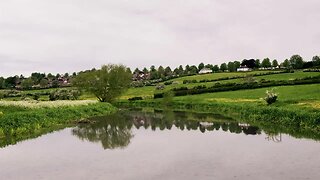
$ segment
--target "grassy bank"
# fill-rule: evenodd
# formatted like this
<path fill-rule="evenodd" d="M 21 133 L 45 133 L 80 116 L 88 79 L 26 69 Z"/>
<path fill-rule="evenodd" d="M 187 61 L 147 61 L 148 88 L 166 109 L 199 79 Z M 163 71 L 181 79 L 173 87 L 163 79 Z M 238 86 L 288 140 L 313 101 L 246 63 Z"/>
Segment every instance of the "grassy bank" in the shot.
<path fill-rule="evenodd" d="M 240 121 L 257 123 L 256 122 L 262 123 L 264 122 L 281 127 L 291 126 L 292 127 L 308 131 L 319 132 L 320 130 L 320 84 L 312 84 L 310 85 L 280 86 L 275 88 L 275 90 L 279 95 L 277 102 L 271 105 L 267 105 L 262 98 L 265 96 L 265 91 L 271 88 L 264 88 L 247 90 L 243 90 L 223 92 L 209 93 L 197 95 L 192 95 L 159 99 L 150 99 L 139 101 L 135 101 L 131 102 L 123 100 L 118 102 L 119 105 L 124 105 L 132 107 L 151 107 L 162 108 L 164 106 L 172 109 L 201 111 L 219 113 Z"/>
<path fill-rule="evenodd" d="M 84 119 L 89 117 L 108 114 L 115 111 L 117 109 L 111 105 L 107 103 L 102 103 L 83 101 L 57 101 L 52 103 L 42 102 L 38 102 L 37 104 L 29 105 L 34 102 L 14 102 L 18 104 L 11 104 L 7 102 L 0 102 L 0 138 L 17 136 L 35 134 L 40 134 L 45 130 L 68 126 L 78 122 Z"/>

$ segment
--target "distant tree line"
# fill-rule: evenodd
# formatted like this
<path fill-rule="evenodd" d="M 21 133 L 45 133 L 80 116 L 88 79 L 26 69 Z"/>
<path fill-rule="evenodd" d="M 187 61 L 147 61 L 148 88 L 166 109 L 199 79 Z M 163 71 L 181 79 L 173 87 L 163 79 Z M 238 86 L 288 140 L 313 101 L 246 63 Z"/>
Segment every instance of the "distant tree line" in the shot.
<path fill-rule="evenodd" d="M 46 74 L 45 73 L 33 72 L 30 77 L 25 77 L 22 75 L 11 76 L 6 78 L 0 77 L 0 89 L 16 89 L 25 90 L 36 89 L 53 88 L 69 86 L 71 81 L 76 75 L 76 72 L 71 75 L 69 75 L 69 73 L 62 74 L 58 74 L 54 75 L 50 73 Z"/>
<path fill-rule="evenodd" d="M 202 62 L 198 65 L 188 65 L 184 66 L 180 65 L 172 70 L 168 65 L 167 67 L 159 66 L 157 69 L 153 64 L 148 70 L 145 66 L 142 70 L 136 68 L 133 72 L 134 75 L 133 80 L 147 80 L 166 79 L 166 77 L 176 76 L 180 76 L 194 75 L 199 73 L 201 69 L 206 68 L 210 69 L 213 73 L 222 72 L 236 72 L 239 67 L 246 67 L 254 69 L 275 69 L 279 68 L 284 69 L 297 69 L 320 68 L 320 56 L 314 56 L 311 61 L 304 61 L 300 55 L 294 55 L 289 59 L 287 59 L 280 63 L 276 59 L 272 60 L 268 58 L 261 59 L 245 59 L 241 61 L 231 61 L 227 63 L 223 63 L 219 65 L 205 64 Z"/>
<path fill-rule="evenodd" d="M 157 69 L 153 64 L 149 69 L 145 67 L 141 70 L 137 68 L 132 72 L 128 67 L 126 71 L 132 73 L 134 81 L 145 80 L 152 80 L 156 82 L 155 80 L 167 80 L 171 78 L 198 74 L 201 69 L 206 68 L 212 70 L 213 73 L 224 72 L 236 72 L 239 67 L 246 67 L 254 69 L 274 69 L 278 68 L 285 69 L 303 69 L 320 68 L 320 56 L 313 56 L 312 60 L 306 61 L 299 55 L 294 55 L 280 63 L 276 59 L 272 60 L 268 58 L 261 59 L 245 59 L 241 61 L 231 61 L 227 63 L 223 63 L 219 65 L 207 64 L 201 63 L 197 65 L 185 65 L 187 66 L 180 65 L 172 70 L 168 65 L 167 67 L 159 66 Z M 94 68 L 90 70 L 82 71 L 77 73 L 75 72 L 71 75 L 67 73 L 63 74 L 58 74 L 54 75 L 50 73 L 48 74 L 36 72 L 32 73 L 30 77 L 25 77 L 22 75 L 11 76 L 6 78 L 0 77 L 0 89 L 17 89 L 26 90 L 30 89 L 53 88 L 61 87 L 70 86 L 73 79 L 79 74 L 93 72 L 97 70 Z"/>

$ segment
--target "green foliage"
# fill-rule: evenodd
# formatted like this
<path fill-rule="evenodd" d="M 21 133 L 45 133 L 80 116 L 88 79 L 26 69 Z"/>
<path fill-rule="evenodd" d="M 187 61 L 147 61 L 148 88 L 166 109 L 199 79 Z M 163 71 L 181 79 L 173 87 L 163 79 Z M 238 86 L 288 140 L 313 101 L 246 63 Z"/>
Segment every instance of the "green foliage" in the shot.
<path fill-rule="evenodd" d="M 125 92 L 129 87 L 131 80 L 131 73 L 127 71 L 126 67 L 122 65 L 108 64 L 110 65 L 104 65 L 101 69 L 94 71 L 82 73 L 77 76 L 73 82 L 73 85 L 81 89 L 83 89 L 93 94 L 102 102 L 111 102 Z"/>
<path fill-rule="evenodd" d="M 313 66 L 320 66 L 320 57 L 318 56 L 313 56 L 312 60 L 313 64 Z"/>
<path fill-rule="evenodd" d="M 95 116 L 108 114 L 116 110 L 114 107 L 107 103 L 95 103 L 90 105 L 68 106 L 61 107 L 55 108 L 39 108 L 35 109 L 27 108 L 22 108 L 14 106 L 5 107 L 0 105 L 0 111 L 4 113 L 0 117 L 0 138 L 5 137 L 10 137 L 8 142 L 5 142 L 0 139 L 0 147 L 10 144 L 15 144 L 18 140 L 22 140 L 27 138 L 33 134 L 38 134 L 39 136 L 44 129 L 53 128 L 57 127 L 60 128 L 64 127 L 76 122 L 80 119 Z"/>
<path fill-rule="evenodd" d="M 270 90 L 267 90 L 266 93 L 266 97 L 264 97 L 264 99 L 267 103 L 269 105 L 275 103 L 277 99 L 278 95 L 278 94 L 274 92 L 274 89 Z"/>
<path fill-rule="evenodd" d="M 24 79 L 21 83 L 21 85 L 22 89 L 27 90 L 31 89 L 34 83 L 32 79 L 30 78 L 26 79 Z"/>
<path fill-rule="evenodd" d="M 272 67 L 278 67 L 279 65 L 277 60 L 275 58 L 272 62 Z"/>
<path fill-rule="evenodd" d="M 52 91 L 49 96 L 49 100 L 51 101 L 60 100 L 77 100 L 81 94 L 79 90 L 73 89 L 59 89 Z"/>
<path fill-rule="evenodd" d="M 46 88 L 48 85 L 48 80 L 46 79 L 41 79 L 40 82 L 40 87 L 42 88 Z"/>
<path fill-rule="evenodd" d="M 283 62 L 282 66 L 283 64 L 283 68 L 284 67 L 288 69 L 290 67 L 290 63 L 288 59 L 287 59 Z"/>
<path fill-rule="evenodd" d="M 261 64 L 262 67 L 266 68 L 271 67 L 271 63 L 269 58 L 265 58 L 265 60 L 264 58 Z"/>
<path fill-rule="evenodd" d="M 223 72 L 227 70 L 227 66 L 226 63 L 222 63 L 220 66 L 220 70 Z"/>
<path fill-rule="evenodd" d="M 302 69 L 303 67 L 304 62 L 302 57 L 299 55 L 293 55 L 292 57 L 291 55 L 290 61 L 289 59 L 290 64 L 293 69 Z"/>

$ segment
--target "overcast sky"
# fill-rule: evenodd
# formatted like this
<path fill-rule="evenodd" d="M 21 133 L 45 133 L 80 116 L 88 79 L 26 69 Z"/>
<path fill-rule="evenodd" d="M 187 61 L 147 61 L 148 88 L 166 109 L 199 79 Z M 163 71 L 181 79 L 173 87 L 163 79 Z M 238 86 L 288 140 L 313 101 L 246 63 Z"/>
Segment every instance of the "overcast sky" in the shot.
<path fill-rule="evenodd" d="M 6 76 L 18 74 L 30 75 L 31 72 L 45 72 L 60 73 L 84 70 L 110 63 L 122 63 L 132 68 L 156 65 L 160 65 L 174 67 L 180 65 L 206 63 L 214 64 L 247 58 L 262 58 L 267 57 L 281 61 L 295 54 L 300 54 L 305 60 L 309 60 L 314 55 L 320 54 L 320 0 L 314 0 L 0 0 L 0 76 Z"/>

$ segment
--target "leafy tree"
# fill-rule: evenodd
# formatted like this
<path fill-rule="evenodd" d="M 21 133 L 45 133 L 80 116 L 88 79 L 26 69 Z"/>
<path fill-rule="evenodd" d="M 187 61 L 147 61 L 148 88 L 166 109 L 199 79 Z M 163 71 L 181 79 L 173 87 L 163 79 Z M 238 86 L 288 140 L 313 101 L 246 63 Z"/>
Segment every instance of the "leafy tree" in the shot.
<path fill-rule="evenodd" d="M 218 72 L 220 70 L 218 65 L 214 65 L 212 69 L 214 73 L 215 72 Z"/>
<path fill-rule="evenodd" d="M 177 68 L 175 68 L 173 72 L 174 75 L 179 75 L 179 69 Z"/>
<path fill-rule="evenodd" d="M 290 63 L 288 59 L 286 59 L 283 63 L 283 67 L 288 68 L 290 67 Z"/>
<path fill-rule="evenodd" d="M 5 79 L 2 77 L 0 77 L 0 89 L 4 89 L 5 87 Z"/>
<path fill-rule="evenodd" d="M 46 79 L 42 79 L 40 82 L 40 87 L 42 88 L 46 88 L 48 85 L 48 80 Z"/>
<path fill-rule="evenodd" d="M 229 72 L 233 72 L 236 71 L 235 66 L 233 62 L 229 62 L 227 66 L 229 71 Z"/>
<path fill-rule="evenodd" d="M 171 76 L 172 75 L 172 71 L 170 67 L 168 66 L 167 66 L 164 71 L 164 75 L 167 76 Z"/>
<path fill-rule="evenodd" d="M 241 64 L 241 66 L 245 66 L 249 68 L 255 68 L 256 67 L 255 60 L 253 59 L 248 59 L 250 60 L 244 59 Z"/>
<path fill-rule="evenodd" d="M 38 84 L 42 78 L 43 80 L 43 78 L 47 76 L 43 73 L 42 73 L 35 72 L 31 74 L 31 79 L 33 80 L 34 84 Z"/>
<path fill-rule="evenodd" d="M 320 66 L 320 57 L 318 56 L 313 56 L 312 60 L 313 64 L 313 66 Z"/>
<path fill-rule="evenodd" d="M 139 73 L 140 72 L 139 68 L 136 68 L 134 71 L 134 73 Z"/>
<path fill-rule="evenodd" d="M 156 70 L 154 65 L 153 64 L 150 68 L 150 79 L 153 80 L 154 79 L 158 79 L 159 77 L 157 70 Z"/>
<path fill-rule="evenodd" d="M 179 75 L 183 75 L 184 71 L 183 66 L 181 64 L 178 69 L 179 69 Z"/>
<path fill-rule="evenodd" d="M 51 86 L 52 88 L 56 88 L 59 87 L 59 81 L 55 79 L 54 81 L 53 79 Z"/>
<path fill-rule="evenodd" d="M 198 69 L 199 71 L 204 68 L 204 63 L 202 62 L 198 65 Z"/>
<path fill-rule="evenodd" d="M 226 63 L 222 63 L 220 66 L 220 69 L 223 73 L 226 69 L 227 71 L 227 67 Z"/>
<path fill-rule="evenodd" d="M 278 62 L 275 58 L 272 62 L 272 67 L 276 67 L 275 68 L 279 66 Z"/>
<path fill-rule="evenodd" d="M 190 68 L 190 74 L 197 74 L 198 72 L 198 68 L 194 65 L 193 64 Z"/>
<path fill-rule="evenodd" d="M 128 66 L 127 71 L 128 72 L 131 74 L 132 74 L 132 72 L 130 68 Z M 75 74 L 74 77 L 76 76 Z"/>
<path fill-rule="evenodd" d="M 22 89 L 23 89 L 27 90 L 32 88 L 33 84 L 33 80 L 30 78 L 26 78 L 28 79 L 24 79 L 21 83 L 21 85 Z"/>
<path fill-rule="evenodd" d="M 51 80 L 55 78 L 55 76 L 50 73 L 47 75 L 47 78 Z"/>
<path fill-rule="evenodd" d="M 261 67 L 260 59 L 256 59 L 255 62 L 256 66 L 254 67 L 259 68 Z"/>
<path fill-rule="evenodd" d="M 240 66 L 240 62 L 238 61 L 234 61 L 234 67 L 236 72 L 237 68 L 241 67 Z"/>
<path fill-rule="evenodd" d="M 212 64 L 209 64 L 205 65 L 205 68 L 211 69 L 212 70 L 213 69 L 213 65 Z M 200 68 L 199 70 L 201 70 Z"/>
<path fill-rule="evenodd" d="M 264 58 L 261 64 L 262 67 L 266 68 L 271 67 L 271 63 L 269 58 L 265 58 L 265 60 Z"/>
<path fill-rule="evenodd" d="M 142 71 L 145 73 L 148 73 L 149 72 L 147 68 L 145 66 Z"/>
<path fill-rule="evenodd" d="M 188 65 L 186 65 L 184 72 L 184 74 L 189 74 L 190 72 L 190 66 Z"/>
<path fill-rule="evenodd" d="M 290 61 L 289 59 L 290 65 L 291 65 L 293 69 L 299 69 L 303 68 L 303 64 L 304 64 L 303 58 L 299 55 L 293 55 L 292 57 L 291 55 Z"/>
<path fill-rule="evenodd" d="M 165 71 L 163 67 L 164 66 L 159 66 L 158 69 L 158 73 L 160 77 L 161 78 L 165 77 Z"/>
<path fill-rule="evenodd" d="M 65 73 L 64 76 L 64 78 L 69 78 L 69 73 Z"/>
<path fill-rule="evenodd" d="M 10 88 L 14 88 L 16 85 L 17 80 L 18 82 L 19 77 L 17 76 L 11 76 L 13 77 L 9 77 L 5 79 L 5 87 Z"/>
<path fill-rule="evenodd" d="M 121 94 L 127 90 L 130 84 L 131 80 L 131 73 L 127 71 L 126 67 L 122 65 L 108 64 L 110 65 L 105 65 L 100 69 L 93 72 L 82 73 L 77 76 L 73 82 L 74 86 L 92 93 L 102 102 L 112 102 L 116 98 L 120 96 Z"/>

